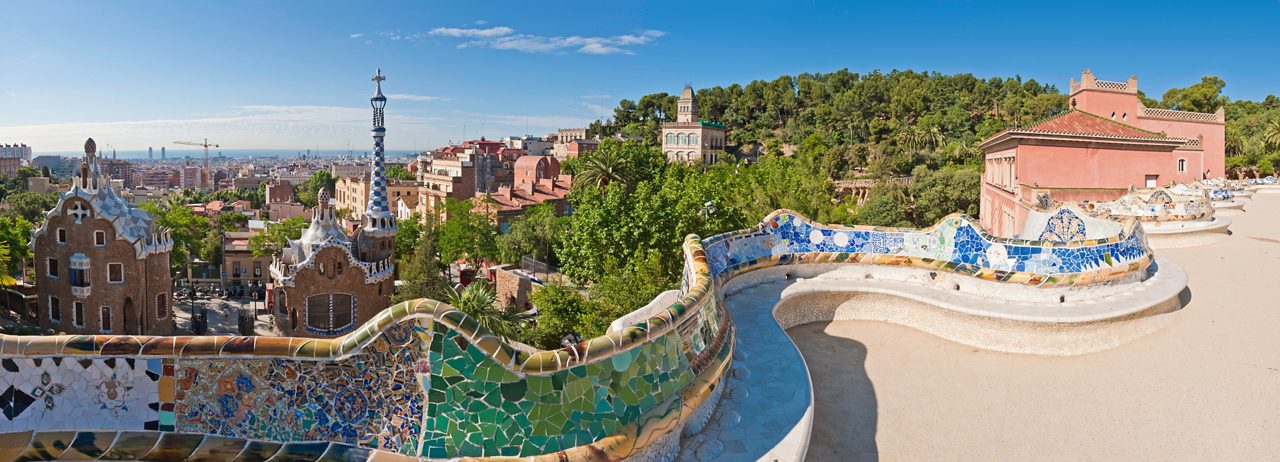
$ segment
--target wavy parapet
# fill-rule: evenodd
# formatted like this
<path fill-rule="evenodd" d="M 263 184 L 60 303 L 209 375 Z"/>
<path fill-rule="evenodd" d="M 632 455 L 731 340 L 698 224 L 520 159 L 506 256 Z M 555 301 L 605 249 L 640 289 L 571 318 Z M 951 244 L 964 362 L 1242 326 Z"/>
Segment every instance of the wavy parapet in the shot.
<path fill-rule="evenodd" d="M 684 274 L 674 304 L 644 308 L 654 314 L 608 334 L 557 350 L 529 351 L 515 348 L 448 304 L 426 299 L 395 304 L 349 334 L 332 339 L 270 337 L 0 336 L 0 410 L 0 460 L 93 457 L 185 459 L 235 454 L 246 460 L 302 455 L 329 460 L 358 460 L 399 455 L 438 459 L 468 457 L 530 457 L 545 460 L 673 459 L 678 452 L 681 435 L 696 434 L 709 419 L 727 379 L 735 349 L 736 328 L 723 302 L 729 280 L 760 269 L 791 265 L 858 264 L 874 272 L 908 271 L 933 283 L 948 280 L 1052 294 L 1106 293 L 1151 277 L 1154 259 L 1138 222 L 1112 223 L 1072 212 L 1048 216 L 1037 239 L 1003 239 L 990 236 L 967 216 L 953 215 L 926 229 L 830 226 L 815 223 L 791 211 L 774 211 L 756 227 L 706 238 L 686 237 Z"/>

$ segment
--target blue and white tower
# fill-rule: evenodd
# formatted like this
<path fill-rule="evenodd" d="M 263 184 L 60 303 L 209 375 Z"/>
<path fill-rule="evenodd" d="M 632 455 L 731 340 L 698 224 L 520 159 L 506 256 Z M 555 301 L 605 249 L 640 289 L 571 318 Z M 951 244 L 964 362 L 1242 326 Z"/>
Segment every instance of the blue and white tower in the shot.
<path fill-rule="evenodd" d="M 387 190 L 387 183 L 384 166 L 384 139 L 385 135 L 384 118 L 384 110 L 387 100 L 381 91 L 381 82 L 386 79 L 378 68 L 377 74 L 371 80 L 375 82 L 375 95 L 370 99 L 373 110 L 373 123 L 372 134 L 374 142 L 371 165 L 369 199 L 364 218 L 364 232 L 371 237 L 387 237 L 393 235 L 397 230 L 395 215 L 391 212 Z"/>

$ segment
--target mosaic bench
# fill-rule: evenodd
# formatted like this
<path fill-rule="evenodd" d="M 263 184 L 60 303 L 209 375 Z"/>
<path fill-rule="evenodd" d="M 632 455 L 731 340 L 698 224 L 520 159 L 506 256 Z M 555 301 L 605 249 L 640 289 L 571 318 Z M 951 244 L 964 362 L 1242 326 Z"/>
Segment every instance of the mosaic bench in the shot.
<path fill-rule="evenodd" d="M 0 460 L 98 459 L 103 460 L 373 460 L 524 457 L 534 460 L 671 460 L 681 455 L 681 438 L 696 438 L 716 411 L 737 347 L 743 343 L 725 306 L 726 286 L 743 286 L 750 275 L 784 267 L 861 266 L 905 271 L 976 287 L 1015 287 L 1020 291 L 1070 291 L 1088 293 L 1150 279 L 1154 260 L 1140 228 L 1131 223 L 1113 237 L 1056 241 L 992 238 L 967 217 L 954 215 L 927 229 L 822 226 L 788 211 L 777 211 L 753 228 L 703 239 L 689 235 L 684 244 L 685 265 L 677 300 L 640 322 L 600 337 L 557 350 L 528 352 L 515 349 L 449 305 L 426 299 L 393 305 L 352 333 L 333 339 L 266 337 L 0 336 Z"/>

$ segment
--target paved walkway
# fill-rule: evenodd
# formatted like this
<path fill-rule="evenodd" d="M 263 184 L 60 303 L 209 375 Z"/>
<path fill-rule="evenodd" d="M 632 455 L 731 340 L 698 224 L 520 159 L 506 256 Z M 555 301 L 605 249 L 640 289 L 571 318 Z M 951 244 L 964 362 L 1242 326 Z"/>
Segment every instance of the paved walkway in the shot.
<path fill-rule="evenodd" d="M 1162 330 L 1109 351 L 1075 357 L 1049 357 L 996 353 L 964 346 L 904 327 L 879 322 L 843 321 L 802 325 L 790 330 L 811 368 L 816 404 L 808 461 L 906 460 L 1276 460 L 1280 451 L 1280 279 L 1280 195 L 1258 194 L 1246 207 L 1247 213 L 1233 217 L 1230 239 L 1204 247 L 1159 251 L 1184 267 L 1190 276 L 1191 299 Z"/>

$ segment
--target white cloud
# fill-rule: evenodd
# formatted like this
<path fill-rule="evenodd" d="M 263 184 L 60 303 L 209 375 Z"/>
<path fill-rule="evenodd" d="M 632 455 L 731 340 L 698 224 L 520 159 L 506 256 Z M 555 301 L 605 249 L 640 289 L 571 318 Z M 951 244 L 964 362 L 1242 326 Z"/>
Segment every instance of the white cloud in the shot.
<path fill-rule="evenodd" d="M 488 21 L 486 20 L 477 20 L 472 24 L 477 25 L 484 25 L 488 24 Z"/>
<path fill-rule="evenodd" d="M 459 44 L 457 48 L 471 48 L 476 47 L 517 51 L 528 53 L 557 53 L 571 50 L 579 53 L 598 55 L 625 54 L 635 54 L 629 47 L 648 44 L 665 35 L 663 31 L 647 30 L 637 34 L 628 34 L 613 36 L 546 36 L 531 34 L 515 34 L 515 30 L 507 27 L 495 27 L 484 29 L 445 28 L 441 27 L 432 30 L 429 35 L 476 39 Z"/>
<path fill-rule="evenodd" d="M 362 33 L 354 33 L 349 35 L 349 38 L 354 39 L 356 39 L 364 36 L 364 34 Z"/>
<path fill-rule="evenodd" d="M 438 96 L 419 95 L 399 93 L 389 93 L 384 96 L 391 100 L 398 100 L 422 102 L 449 101 L 449 98 Z"/>
<path fill-rule="evenodd" d="M 483 38 L 488 38 L 504 36 L 514 33 L 514 29 L 502 26 L 489 28 L 452 28 L 440 27 L 433 29 L 429 32 L 430 35 L 450 37 Z"/>
<path fill-rule="evenodd" d="M 583 99 L 611 99 L 615 97 L 609 94 L 588 94 L 580 96 Z"/>

